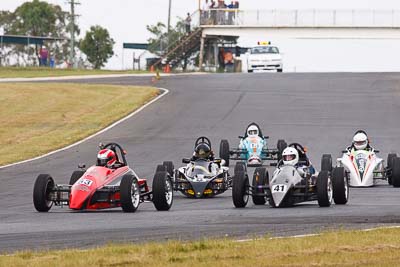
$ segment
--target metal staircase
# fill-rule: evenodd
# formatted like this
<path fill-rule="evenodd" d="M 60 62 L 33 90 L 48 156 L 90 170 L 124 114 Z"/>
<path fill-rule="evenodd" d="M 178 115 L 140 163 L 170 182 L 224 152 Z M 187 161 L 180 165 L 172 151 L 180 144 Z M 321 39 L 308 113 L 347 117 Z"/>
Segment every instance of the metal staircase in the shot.
<path fill-rule="evenodd" d="M 199 51 L 200 47 L 200 43 L 202 34 L 202 28 L 198 27 L 192 32 L 188 35 L 186 35 L 176 42 L 168 47 L 163 55 L 161 55 L 160 59 L 153 64 L 153 67 L 156 67 L 160 65 L 160 63 L 164 64 L 168 64 L 172 68 L 176 67 L 181 61 L 189 58 L 194 52 Z"/>

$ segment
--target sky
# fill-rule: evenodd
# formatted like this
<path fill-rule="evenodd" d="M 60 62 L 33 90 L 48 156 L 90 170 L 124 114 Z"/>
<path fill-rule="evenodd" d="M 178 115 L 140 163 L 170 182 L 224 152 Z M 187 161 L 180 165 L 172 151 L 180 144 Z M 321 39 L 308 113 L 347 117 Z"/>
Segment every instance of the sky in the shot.
<path fill-rule="evenodd" d="M 76 9 L 76 13 L 80 15 L 78 22 L 82 30 L 82 34 L 93 25 L 100 25 L 108 29 L 112 38 L 117 42 L 114 48 L 115 55 L 107 64 L 106 68 L 120 68 L 122 63 L 122 42 L 145 42 L 150 36 L 145 26 L 155 24 L 160 21 L 166 24 L 168 15 L 168 0 L 79 0 L 81 4 Z M 400 0 L 240 0 L 240 9 L 349 9 L 400 9 Z M 187 12 L 193 13 L 198 7 L 198 0 L 172 0 L 172 11 L 173 25 L 177 17 L 185 18 Z M 13 10 L 26 1 L 22 0 L 0 0 L 0 10 Z M 60 5 L 67 11 L 69 7 L 66 0 L 47 0 L 47 2 Z"/>

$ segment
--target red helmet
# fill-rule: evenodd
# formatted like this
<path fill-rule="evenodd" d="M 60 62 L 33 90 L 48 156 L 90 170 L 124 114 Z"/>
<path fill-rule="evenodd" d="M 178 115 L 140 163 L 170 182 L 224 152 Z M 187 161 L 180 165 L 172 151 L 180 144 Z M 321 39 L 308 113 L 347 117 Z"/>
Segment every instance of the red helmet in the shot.
<path fill-rule="evenodd" d="M 115 164 L 117 160 L 115 152 L 109 149 L 103 149 L 98 153 L 97 158 L 97 165 L 110 168 L 111 167 Z"/>

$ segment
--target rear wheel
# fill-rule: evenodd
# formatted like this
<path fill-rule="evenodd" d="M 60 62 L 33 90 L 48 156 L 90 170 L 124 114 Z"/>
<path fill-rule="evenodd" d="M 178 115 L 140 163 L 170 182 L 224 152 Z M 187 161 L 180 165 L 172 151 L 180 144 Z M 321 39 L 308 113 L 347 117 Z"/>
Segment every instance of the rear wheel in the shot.
<path fill-rule="evenodd" d="M 321 171 L 318 176 L 317 181 L 317 197 L 318 203 L 320 207 L 328 207 L 331 205 L 332 201 L 332 183 L 329 174 L 329 172 L 325 171 Z"/>
<path fill-rule="evenodd" d="M 397 154 L 393 153 L 392 153 L 388 155 L 387 162 L 387 169 L 389 170 L 388 177 L 388 181 L 389 185 L 392 185 L 392 173 L 393 163 L 393 159 L 397 157 Z"/>
<path fill-rule="evenodd" d="M 173 162 L 169 161 L 165 161 L 164 160 L 163 165 L 168 173 L 171 177 L 173 176 L 174 166 Z"/>
<path fill-rule="evenodd" d="M 163 165 L 157 165 L 156 172 L 156 173 L 159 172 L 167 171 L 165 166 Z"/>
<path fill-rule="evenodd" d="M 392 160 L 392 182 L 394 187 L 400 187 L 400 158 L 398 157 L 397 157 Z"/>
<path fill-rule="evenodd" d="M 345 172 L 345 169 L 342 167 L 337 167 L 332 170 L 333 187 L 333 197 L 335 204 L 346 204 L 348 201 L 349 193 L 349 189 L 347 179 Z"/>
<path fill-rule="evenodd" d="M 236 175 L 236 173 L 241 172 L 247 173 L 246 172 L 247 168 L 246 167 L 246 163 L 244 162 L 237 162 L 234 169 L 234 175 Z"/>
<path fill-rule="evenodd" d="M 236 208 L 244 208 L 247 204 L 249 197 L 249 180 L 247 176 L 246 176 L 244 172 L 238 172 L 237 174 L 236 172 L 234 179 L 233 178 L 232 196 L 233 202 Z"/>
<path fill-rule="evenodd" d="M 85 172 L 83 171 L 77 170 L 79 171 L 74 171 L 71 176 L 70 178 L 69 185 L 73 185 L 82 177 Z"/>
<path fill-rule="evenodd" d="M 52 206 L 54 202 L 50 200 L 50 195 L 51 191 L 54 187 L 54 181 L 52 177 L 50 175 L 46 174 L 40 174 L 37 178 L 34 185 L 33 196 L 33 202 L 36 210 L 40 212 L 48 212 Z"/>
<path fill-rule="evenodd" d="M 164 172 L 157 172 L 154 177 L 152 186 L 153 194 L 153 203 L 157 210 L 162 211 L 166 211 L 170 209 L 172 205 L 173 201 L 173 189 L 171 181 L 168 176 L 168 172 L 162 171 Z"/>
<path fill-rule="evenodd" d="M 256 168 L 256 169 L 253 175 L 252 188 L 253 188 L 252 195 L 252 199 L 254 204 L 257 205 L 264 205 L 266 202 L 265 189 L 266 183 L 267 185 L 267 180 L 269 180 L 269 176 L 268 171 L 264 168 Z"/>
<path fill-rule="evenodd" d="M 226 140 L 221 140 L 220 144 L 220 148 L 219 152 L 220 158 L 224 160 L 225 162 L 225 166 L 229 166 L 229 162 L 230 152 L 229 142 Z"/>
<path fill-rule="evenodd" d="M 326 171 L 331 172 L 333 167 L 332 166 L 332 156 L 329 154 L 325 154 L 322 156 L 321 163 L 321 169 L 322 171 Z"/>
<path fill-rule="evenodd" d="M 135 212 L 137 209 L 139 205 L 140 201 L 140 192 L 139 185 L 137 180 L 133 175 L 127 174 L 128 175 L 124 175 L 121 181 L 120 186 L 120 196 L 121 206 L 124 212 Z"/>
<path fill-rule="evenodd" d="M 287 146 L 287 144 L 285 140 L 281 139 L 279 140 L 278 140 L 277 144 L 278 156 L 278 160 L 279 162 L 282 158 L 282 155 L 283 151 Z"/>

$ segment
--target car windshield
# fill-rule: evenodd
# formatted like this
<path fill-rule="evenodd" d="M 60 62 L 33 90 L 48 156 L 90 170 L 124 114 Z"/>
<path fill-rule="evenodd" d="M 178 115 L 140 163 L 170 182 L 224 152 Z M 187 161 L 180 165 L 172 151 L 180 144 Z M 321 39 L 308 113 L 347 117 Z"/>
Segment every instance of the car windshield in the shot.
<path fill-rule="evenodd" d="M 262 46 L 258 47 L 255 47 L 251 49 L 251 54 L 279 54 L 279 51 L 277 47 L 269 46 Z"/>
<path fill-rule="evenodd" d="M 202 178 L 206 177 L 210 177 L 214 175 L 209 171 L 209 167 L 210 163 L 209 161 L 202 160 L 198 160 L 194 162 L 194 165 L 193 165 L 187 169 L 187 175 L 192 178 L 194 178 L 202 176 Z"/>

